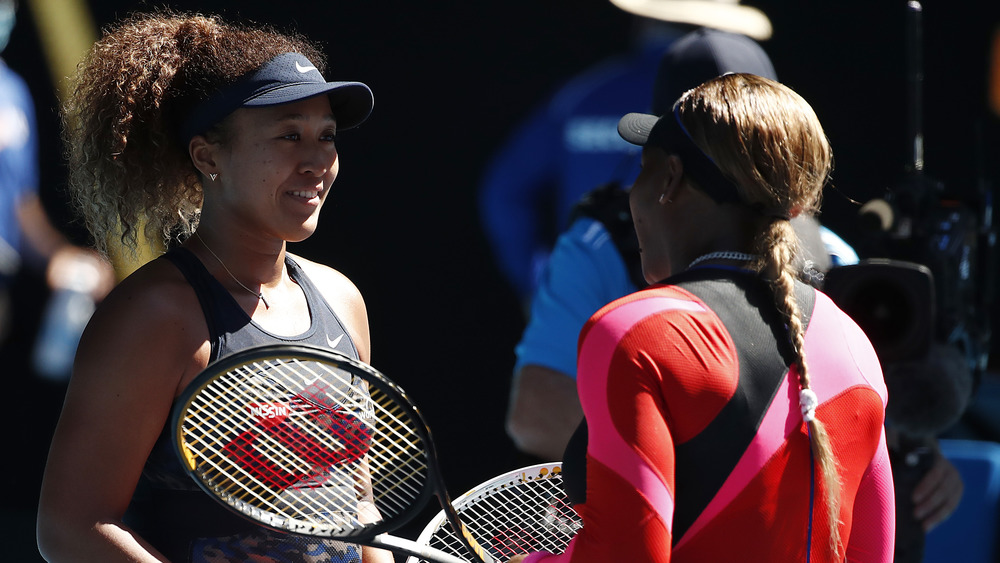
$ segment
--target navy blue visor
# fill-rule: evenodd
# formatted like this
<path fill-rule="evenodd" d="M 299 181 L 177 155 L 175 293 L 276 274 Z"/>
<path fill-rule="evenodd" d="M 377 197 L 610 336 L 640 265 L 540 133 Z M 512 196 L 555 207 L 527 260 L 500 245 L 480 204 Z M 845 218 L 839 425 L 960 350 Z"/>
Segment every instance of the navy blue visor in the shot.
<path fill-rule="evenodd" d="M 289 103 L 324 94 L 329 95 L 331 107 L 339 130 L 346 130 L 363 123 L 371 113 L 373 106 L 373 96 L 368 86 L 359 82 L 327 82 L 317 68 L 304 56 L 298 53 L 285 53 L 272 59 L 256 70 L 242 77 L 234 83 L 224 88 L 195 107 L 180 129 L 181 141 L 186 143 L 195 135 L 203 134 L 237 109 L 270 106 Z"/>

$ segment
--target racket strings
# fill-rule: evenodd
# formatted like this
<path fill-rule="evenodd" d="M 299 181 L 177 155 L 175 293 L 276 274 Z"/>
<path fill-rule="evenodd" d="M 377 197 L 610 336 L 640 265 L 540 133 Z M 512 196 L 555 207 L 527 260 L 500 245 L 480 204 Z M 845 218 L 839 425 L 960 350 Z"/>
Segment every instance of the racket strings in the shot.
<path fill-rule="evenodd" d="M 495 558 L 504 559 L 517 554 L 543 550 L 558 554 L 563 552 L 582 524 L 578 516 L 566 499 L 561 484 L 561 474 L 555 473 L 536 478 L 513 482 L 455 502 L 457 512 L 475 539 Z M 451 527 L 443 521 L 427 543 L 430 547 L 457 555 L 466 553 L 459 537 Z"/>
<path fill-rule="evenodd" d="M 279 359 L 236 367 L 203 388 L 189 406 L 180 435 L 189 461 L 197 476 L 227 503 L 257 519 L 270 519 L 276 527 L 310 526 L 310 532 L 347 538 L 379 520 L 387 520 L 411 508 L 426 487 L 429 471 L 422 439 L 409 412 L 377 387 L 369 389 L 362 379 L 332 363 Z M 379 516 L 359 512 L 373 502 Z"/>
<path fill-rule="evenodd" d="M 301 496 L 294 502 L 279 502 L 284 491 L 313 474 L 320 475 L 315 469 L 316 456 L 311 458 L 301 441 L 310 434 L 319 438 L 314 424 L 306 424 L 301 433 L 291 434 L 281 426 L 293 412 L 286 390 L 265 384 L 266 380 L 255 376 L 256 369 L 245 367 L 232 372 L 232 377 L 221 378 L 199 395 L 206 400 L 203 405 L 193 404 L 191 418 L 201 421 L 203 429 L 209 419 L 214 424 L 213 431 L 196 442 L 206 446 L 202 457 L 206 464 L 201 477 L 210 485 L 218 487 L 218 494 L 241 510 L 262 510 L 291 517 L 308 517 L 309 513 L 323 512 L 332 501 L 344 506 L 352 501 L 341 494 L 324 500 L 322 505 L 303 503 Z M 246 403 L 244 408 L 240 408 L 242 395 L 270 400 Z M 327 488 L 328 493 L 336 492 L 337 488 Z M 322 440 L 313 440 L 310 446 L 314 446 Z"/>

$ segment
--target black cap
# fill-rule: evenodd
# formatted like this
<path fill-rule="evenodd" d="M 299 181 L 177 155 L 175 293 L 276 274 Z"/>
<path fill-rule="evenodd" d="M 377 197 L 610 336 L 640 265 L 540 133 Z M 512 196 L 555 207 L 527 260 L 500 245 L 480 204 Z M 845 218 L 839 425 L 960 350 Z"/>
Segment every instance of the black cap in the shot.
<path fill-rule="evenodd" d="M 727 73 L 748 73 L 776 80 L 776 74 L 768 56 L 758 44 L 747 36 L 703 27 L 679 38 L 664 54 L 655 80 L 651 107 L 653 114 L 631 113 L 621 118 L 617 131 L 626 142 L 641 146 L 657 146 L 681 157 L 686 171 L 712 199 L 720 203 L 738 201 L 739 195 L 735 183 L 724 175 L 713 160 L 694 144 L 673 108 L 675 102 L 685 92 L 707 81 Z"/>
<path fill-rule="evenodd" d="M 631 113 L 621 117 L 618 126 L 618 132 L 623 139 L 632 144 L 647 147 L 658 147 L 680 157 L 684 165 L 685 174 L 689 175 L 696 180 L 703 191 L 718 203 L 733 202 L 739 201 L 739 195 L 735 183 L 723 175 L 716 163 L 698 147 L 691 139 L 675 110 L 659 118 L 650 114 Z"/>
<path fill-rule="evenodd" d="M 662 115 L 670 112 L 674 103 L 684 92 L 720 75 L 728 73 L 747 73 L 777 80 L 773 64 L 761 46 L 747 36 L 708 28 L 701 28 L 687 34 L 676 40 L 662 57 L 654 85 L 651 109 L 653 114 Z"/>

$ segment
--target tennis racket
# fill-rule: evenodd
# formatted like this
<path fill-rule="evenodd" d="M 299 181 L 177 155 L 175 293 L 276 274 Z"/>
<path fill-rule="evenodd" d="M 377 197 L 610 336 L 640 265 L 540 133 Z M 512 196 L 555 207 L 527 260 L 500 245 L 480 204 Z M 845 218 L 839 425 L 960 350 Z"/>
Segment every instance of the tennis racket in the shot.
<path fill-rule="evenodd" d="M 480 484 L 454 500 L 454 507 L 478 544 L 495 559 L 504 561 L 517 554 L 543 550 L 556 554 L 562 553 L 571 539 L 582 526 L 582 522 L 568 501 L 562 487 L 561 463 L 545 463 L 514 470 Z M 416 541 L 437 550 L 460 555 L 464 549 L 462 539 L 449 525 L 446 511 L 441 511 L 424 529 Z M 426 561 L 417 556 L 407 558 L 407 563 Z"/>
<path fill-rule="evenodd" d="M 213 363 L 195 378 L 175 404 L 172 415 L 174 445 L 184 467 L 204 491 L 237 514 L 275 531 L 378 547 L 440 563 L 494 562 L 465 530 L 447 495 L 430 432 L 419 411 L 401 388 L 372 367 L 332 351 L 311 346 L 269 345 L 244 350 Z M 465 549 L 445 552 L 390 534 L 416 515 L 434 494 Z"/>

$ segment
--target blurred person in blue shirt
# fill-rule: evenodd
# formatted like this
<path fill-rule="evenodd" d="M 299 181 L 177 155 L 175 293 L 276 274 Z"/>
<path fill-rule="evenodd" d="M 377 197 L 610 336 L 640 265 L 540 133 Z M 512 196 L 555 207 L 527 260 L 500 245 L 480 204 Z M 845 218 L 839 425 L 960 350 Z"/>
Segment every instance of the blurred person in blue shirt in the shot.
<path fill-rule="evenodd" d="M 626 188 L 612 182 L 588 192 L 576 205 L 569 228 L 560 235 L 532 300 L 529 321 L 515 350 L 517 357 L 507 420 L 507 432 L 519 450 L 532 457 L 558 461 L 583 415 L 576 389 L 577 336 L 587 319 L 605 304 L 645 287 Z M 652 113 L 665 114 L 684 91 L 720 74 L 744 71 L 777 80 L 771 61 L 759 45 L 746 36 L 704 28 L 691 32 L 680 39 L 663 55 L 653 92 Z M 791 221 L 800 239 L 801 253 L 799 268 L 804 280 L 821 287 L 825 273 L 832 267 L 857 264 L 860 258 L 849 244 L 812 217 L 801 216 Z M 917 517 L 928 530 L 947 518 L 962 498 L 963 484 L 955 467 L 937 451 L 932 469 L 916 488 L 913 506 Z"/>
<path fill-rule="evenodd" d="M 592 190 L 578 202 L 570 227 L 558 238 L 531 304 L 529 320 L 515 351 L 514 381 L 507 421 L 507 431 L 520 451 L 548 460 L 561 459 L 563 449 L 582 417 L 575 382 L 577 338 L 586 320 L 603 305 L 645 286 L 639 262 L 639 250 L 629 209 L 628 192 L 616 181 Z M 702 27 L 680 38 L 661 58 L 655 86 L 651 84 L 640 107 L 649 107 L 657 115 L 668 112 L 674 101 L 685 91 L 726 72 L 748 72 L 776 80 L 773 64 L 761 47 L 747 36 Z M 829 260 L 820 253 L 816 269 L 822 271 Z"/>
<path fill-rule="evenodd" d="M 527 308 L 556 236 L 567 228 L 571 209 L 585 193 L 603 182 L 629 182 L 638 174 L 639 152 L 621 139 L 616 130 L 620 115 L 648 107 L 649 98 L 662 54 L 683 34 L 703 25 L 764 39 L 771 35 L 771 23 L 760 10 L 732 2 L 705 0 L 612 0 L 613 4 L 635 16 L 631 51 L 605 60 L 570 80 L 521 123 L 491 160 L 481 181 L 479 202 L 481 219 L 498 267 Z"/>
<path fill-rule="evenodd" d="M 103 297 L 114 283 L 114 275 L 110 264 L 95 252 L 73 244 L 51 221 L 39 195 L 39 158 L 35 106 L 28 86 L 23 78 L 0 59 L 0 342 L 4 341 L 11 327 L 11 286 L 19 272 L 25 269 L 42 271 L 50 289 L 81 286 L 81 276 L 85 279 L 90 297 L 97 300 Z M 16 19 L 17 3 L 13 0 L 0 0 L 0 53 L 7 47 Z"/>

